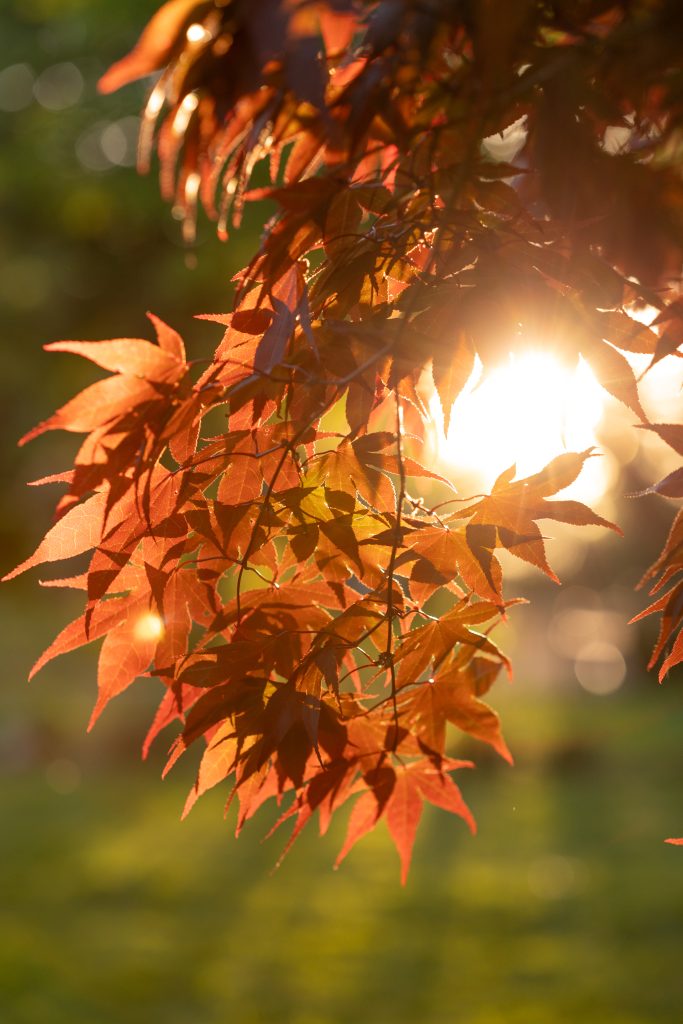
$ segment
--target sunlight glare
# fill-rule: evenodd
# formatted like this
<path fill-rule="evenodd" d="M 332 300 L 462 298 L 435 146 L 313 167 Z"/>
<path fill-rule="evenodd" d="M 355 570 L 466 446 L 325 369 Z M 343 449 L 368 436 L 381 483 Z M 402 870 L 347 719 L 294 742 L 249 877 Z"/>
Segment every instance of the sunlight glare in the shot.
<path fill-rule="evenodd" d="M 464 391 L 454 403 L 448 435 L 443 437 L 441 410 L 437 398 L 433 405 L 442 462 L 476 475 L 487 490 L 500 472 L 516 463 L 518 478 L 537 472 L 563 451 L 581 451 L 596 444 L 596 431 L 604 411 L 604 394 L 586 363 L 581 359 L 575 369 L 569 369 L 549 353 L 531 350 L 524 353 L 510 353 L 509 362 L 491 372 L 483 380 L 481 363 L 476 367 Z M 603 457 L 587 461 L 579 481 L 580 495 L 572 490 L 574 495 L 586 500 L 601 496 L 607 483 L 608 467 Z"/>
<path fill-rule="evenodd" d="M 210 38 L 210 32 L 200 23 L 191 23 L 186 31 L 186 38 L 189 43 L 194 44 L 203 42 Z"/>
<path fill-rule="evenodd" d="M 683 384 L 683 368 L 681 360 L 668 358 L 658 362 L 649 370 L 652 357 L 648 354 L 624 352 L 640 382 L 641 399 L 646 409 L 650 404 L 657 409 L 657 422 L 676 422 L 680 417 L 680 401 Z M 629 313 L 633 319 L 651 327 L 659 312 L 655 307 L 645 306 L 639 309 L 630 309 Z"/>
<path fill-rule="evenodd" d="M 151 641 L 161 639 L 164 633 L 164 626 L 163 621 L 157 613 L 149 611 L 140 616 L 135 624 L 134 631 L 135 638 L 141 641 Z"/>

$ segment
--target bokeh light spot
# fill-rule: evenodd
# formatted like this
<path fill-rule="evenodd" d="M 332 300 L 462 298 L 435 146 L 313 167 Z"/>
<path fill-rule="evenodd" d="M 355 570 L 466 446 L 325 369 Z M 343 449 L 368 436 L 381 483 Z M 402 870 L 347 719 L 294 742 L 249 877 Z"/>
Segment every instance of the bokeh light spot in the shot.
<path fill-rule="evenodd" d="M 189 43 L 199 43 L 210 38 L 210 34 L 206 28 L 200 23 L 193 23 L 186 29 L 186 37 Z"/>
<path fill-rule="evenodd" d="M 51 65 L 39 76 L 34 85 L 33 90 L 36 100 L 46 109 L 53 111 L 60 111 L 76 104 L 81 98 L 84 88 L 84 79 L 78 67 L 70 61 Z"/>
<path fill-rule="evenodd" d="M 140 616 L 135 625 L 134 632 L 136 639 L 143 641 L 151 641 L 161 639 L 164 633 L 164 626 L 163 621 L 160 616 L 156 613 L 149 611 Z"/>
<path fill-rule="evenodd" d="M 577 678 L 580 684 L 587 692 L 602 696 L 611 694 L 620 688 L 624 681 L 626 674 L 626 663 L 620 650 L 613 644 L 602 641 L 593 641 L 580 649 L 576 657 L 574 669 Z"/>
<path fill-rule="evenodd" d="M 25 63 L 19 63 L 7 67 L 0 71 L 0 110 L 9 113 L 17 112 L 24 109 L 31 104 L 33 97 L 34 75 L 30 66 Z"/>
<path fill-rule="evenodd" d="M 129 142 L 121 125 L 117 122 L 113 122 L 102 130 L 100 138 L 100 147 L 103 154 L 110 164 L 115 165 L 123 165 L 126 161 L 129 150 Z"/>

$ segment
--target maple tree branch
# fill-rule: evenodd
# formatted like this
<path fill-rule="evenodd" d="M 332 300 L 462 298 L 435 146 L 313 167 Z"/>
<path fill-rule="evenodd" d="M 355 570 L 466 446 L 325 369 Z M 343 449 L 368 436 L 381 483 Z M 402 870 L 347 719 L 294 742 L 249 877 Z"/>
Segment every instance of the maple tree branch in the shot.
<path fill-rule="evenodd" d="M 326 401 L 321 408 L 317 410 L 292 438 L 283 445 L 283 452 L 263 495 L 258 515 L 251 532 L 248 544 L 242 557 L 238 574 L 236 599 L 237 605 L 237 627 L 241 620 L 241 585 L 245 569 L 252 553 L 257 530 L 261 523 L 265 514 L 278 479 L 284 467 L 287 458 L 295 449 L 297 444 L 306 434 L 314 422 L 322 416 L 336 400 L 336 393 L 333 398 Z"/>
<path fill-rule="evenodd" d="M 402 512 L 406 486 L 406 479 L 402 445 L 403 429 L 401 400 L 397 389 L 395 389 L 396 417 L 395 423 L 397 454 L 399 469 L 399 487 L 396 497 L 396 516 L 395 533 L 392 544 L 389 562 L 386 573 L 388 591 L 386 616 L 387 626 L 387 642 L 385 652 L 385 659 L 390 675 L 391 696 L 394 719 L 394 733 L 392 741 L 392 748 L 395 752 L 398 742 L 398 709 L 396 695 L 396 672 L 393 655 L 393 637 L 394 597 L 393 592 L 395 568 L 402 529 Z"/>
<path fill-rule="evenodd" d="M 236 596 L 238 612 L 237 619 L 237 626 L 241 619 L 241 586 L 245 568 L 253 549 L 256 533 L 268 505 L 277 481 L 286 461 L 287 455 L 295 449 L 297 444 L 306 434 L 316 420 L 320 419 L 339 398 L 341 390 L 360 376 L 391 351 L 391 344 L 385 344 L 384 348 L 367 360 L 344 377 L 335 380 L 331 383 L 335 390 L 332 396 L 326 400 L 322 407 L 316 411 L 287 444 L 283 446 L 283 453 L 263 496 L 260 510 L 250 536 L 249 542 L 242 557 L 237 582 L 237 592 Z"/>
<path fill-rule="evenodd" d="M 447 414 L 478 358 L 489 371 L 507 344 L 515 352 L 545 322 L 558 326 L 558 349 L 585 358 L 605 388 L 681 454 L 683 435 L 675 425 L 647 423 L 625 352 L 646 352 L 654 365 L 681 347 L 683 313 L 679 300 L 683 195 L 677 159 L 663 144 L 678 122 L 675 0 L 653 0 L 645 14 L 633 3 L 537 4 L 499 4 L 496 18 L 479 25 L 466 4 L 317 2 L 322 37 L 301 34 L 300 5 L 273 0 L 273 18 L 264 20 L 258 4 L 196 3 L 191 34 L 178 0 L 153 19 L 134 52 L 107 72 L 104 91 L 160 70 L 144 116 L 140 149 L 145 164 L 157 140 L 164 186 L 192 232 L 200 199 L 226 234 L 229 214 L 236 228 L 245 202 L 267 197 L 278 204 L 252 260 L 236 277 L 237 291 L 218 353 L 192 388 L 183 340 L 156 320 L 157 341 L 61 342 L 60 349 L 84 355 L 114 375 L 75 398 L 26 437 L 59 427 L 87 434 L 53 525 L 35 552 L 13 572 L 93 551 L 87 572 L 70 584 L 86 590 L 86 612 L 59 635 L 36 665 L 101 636 L 96 714 L 139 675 L 175 678 L 171 701 L 163 700 L 145 746 L 172 721 L 183 721 L 169 765 L 197 739 L 207 741 L 190 804 L 214 782 L 236 773 L 240 827 L 265 799 L 293 789 L 296 799 L 280 820 L 296 815 L 293 840 L 317 809 L 323 826 L 348 797 L 357 795 L 341 856 L 384 815 L 407 872 L 416 818 L 425 799 L 473 821 L 447 771 L 462 765 L 445 758 L 445 719 L 466 694 L 477 702 L 478 724 L 461 726 L 507 756 L 495 714 L 478 700 L 506 660 L 489 636 L 507 604 L 496 549 L 505 546 L 550 575 L 537 518 L 612 527 L 577 501 L 545 502 L 573 481 L 588 453 L 567 455 L 525 482 L 499 477 L 491 495 L 446 499 L 429 508 L 406 490 L 406 477 L 442 478 L 413 459 L 412 409 L 425 416 L 427 373 Z M 683 660 L 683 618 L 676 586 L 648 609 L 662 614 L 662 673 Z M 682 512 L 664 551 L 648 575 L 662 586 L 681 570 Z M 619 151 L 607 152 L 605 129 L 611 110 L 632 127 Z M 517 123 L 522 158 L 497 156 L 491 140 Z M 262 42 L 273 62 L 244 71 L 243 39 Z M 228 403 L 228 421 L 218 439 L 206 438 L 205 413 Z M 330 57 L 324 18 L 341 14 L 351 22 Z M 160 609 L 163 638 L 138 636 L 138 614 Z M 348 431 L 321 431 L 321 417 L 345 399 Z M 650 330 L 626 315 L 640 300 L 662 311 Z M 670 498 L 683 496 L 683 468 L 655 486 Z M 268 156 L 269 188 L 253 189 L 252 171 Z M 629 52 L 646 24 L 648 45 L 634 63 Z M 430 616 L 420 606 L 434 594 L 446 610 Z M 246 593 L 248 571 L 267 586 Z M 200 27 L 208 45 L 192 40 Z"/>
<path fill-rule="evenodd" d="M 280 473 L 284 466 L 287 457 L 291 451 L 291 445 L 295 442 L 288 442 L 282 445 L 283 451 L 275 470 L 263 496 L 257 517 L 251 532 L 248 543 L 240 561 L 236 587 L 236 594 L 237 616 L 236 629 L 240 624 L 242 615 L 241 596 L 241 588 L 244 573 L 247 569 L 250 556 L 253 553 L 257 530 L 261 523 L 267 509 L 269 501 Z"/>

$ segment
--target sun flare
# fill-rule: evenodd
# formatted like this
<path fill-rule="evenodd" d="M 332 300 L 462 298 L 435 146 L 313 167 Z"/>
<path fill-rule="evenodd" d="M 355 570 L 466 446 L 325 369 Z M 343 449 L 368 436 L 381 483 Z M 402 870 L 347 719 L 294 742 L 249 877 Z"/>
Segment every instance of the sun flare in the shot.
<path fill-rule="evenodd" d="M 142 614 L 137 620 L 135 624 L 134 631 L 135 638 L 141 641 L 152 641 L 161 639 L 164 634 L 164 623 L 160 616 L 152 611 L 149 611 Z"/>
<path fill-rule="evenodd" d="M 433 403 L 439 457 L 443 464 L 477 478 L 482 487 L 489 488 L 501 471 L 516 463 L 518 476 L 526 476 L 542 469 L 551 459 L 565 451 L 581 451 L 596 444 L 596 431 L 604 413 L 604 394 L 586 363 L 581 359 L 575 369 L 568 368 L 550 354 L 531 350 L 525 353 L 511 353 L 508 362 L 483 377 L 482 365 L 478 363 L 466 387 L 453 406 L 448 433 L 444 436 L 442 411 L 437 397 Z M 599 496 L 605 489 L 607 472 L 606 459 L 591 459 L 585 466 L 574 494 L 585 500 Z"/>

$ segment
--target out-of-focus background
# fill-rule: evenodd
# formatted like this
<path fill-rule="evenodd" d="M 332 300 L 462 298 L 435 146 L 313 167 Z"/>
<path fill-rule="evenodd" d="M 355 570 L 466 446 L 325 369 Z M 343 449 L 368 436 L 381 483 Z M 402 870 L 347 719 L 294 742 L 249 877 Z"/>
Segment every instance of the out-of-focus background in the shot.
<path fill-rule="evenodd" d="M 29 685 L 25 680 L 33 660 L 79 608 L 69 594 L 39 588 L 35 573 L 0 588 L 3 669 L 0 710 L 0 1018 L 8 1024 L 119 1024 L 162 1020 L 167 1024 L 413 1024 L 651 1023 L 676 1019 L 682 1006 L 683 854 L 661 840 L 683 832 L 683 711 L 679 677 L 660 685 L 644 671 L 653 630 L 625 625 L 646 599 L 632 588 L 660 546 L 673 510 L 660 498 L 621 499 L 655 476 L 664 451 L 638 442 L 627 418 L 610 409 L 597 437 L 605 447 L 609 494 L 594 484 L 596 506 L 622 523 L 625 540 L 591 529 L 551 543 L 550 557 L 568 583 L 561 589 L 537 576 L 514 575 L 509 590 L 532 597 L 532 607 L 515 609 L 501 641 L 517 661 L 516 682 L 501 681 L 492 695 L 517 763 L 513 769 L 473 744 L 458 748 L 479 766 L 460 781 L 480 825 L 476 839 L 443 812 L 425 813 L 407 888 L 399 888 L 396 856 L 382 827 L 360 845 L 337 873 L 330 868 L 343 837 L 344 820 L 336 821 L 327 837 L 305 834 L 277 872 L 271 872 L 285 837 L 260 841 L 268 826 L 268 813 L 234 842 L 232 814 L 222 822 L 223 791 L 209 793 L 183 824 L 178 819 L 195 770 L 191 760 L 160 782 L 165 742 L 144 765 L 138 752 L 154 700 L 143 683 L 112 704 L 92 735 L 84 733 L 95 694 L 95 649 L 56 662 Z M 194 358 L 207 358 L 217 338 L 215 327 L 192 320 L 192 313 L 229 309 L 231 275 L 248 260 L 257 238 L 259 213 L 225 246 L 204 221 L 192 251 L 182 245 L 180 227 L 160 201 L 154 177 L 139 179 L 134 170 L 137 116 L 146 95 L 145 83 L 103 99 L 95 83 L 110 61 L 126 52 L 155 3 L 151 0 L 8 0 L 0 9 L 0 407 L 3 411 L 0 567 L 5 572 L 31 551 L 48 525 L 53 494 L 24 482 L 67 467 L 76 439 L 51 434 L 20 450 L 15 440 L 98 374 L 75 357 L 44 354 L 42 344 L 55 339 L 149 336 L 144 311 L 150 308 L 182 331 Z"/>

